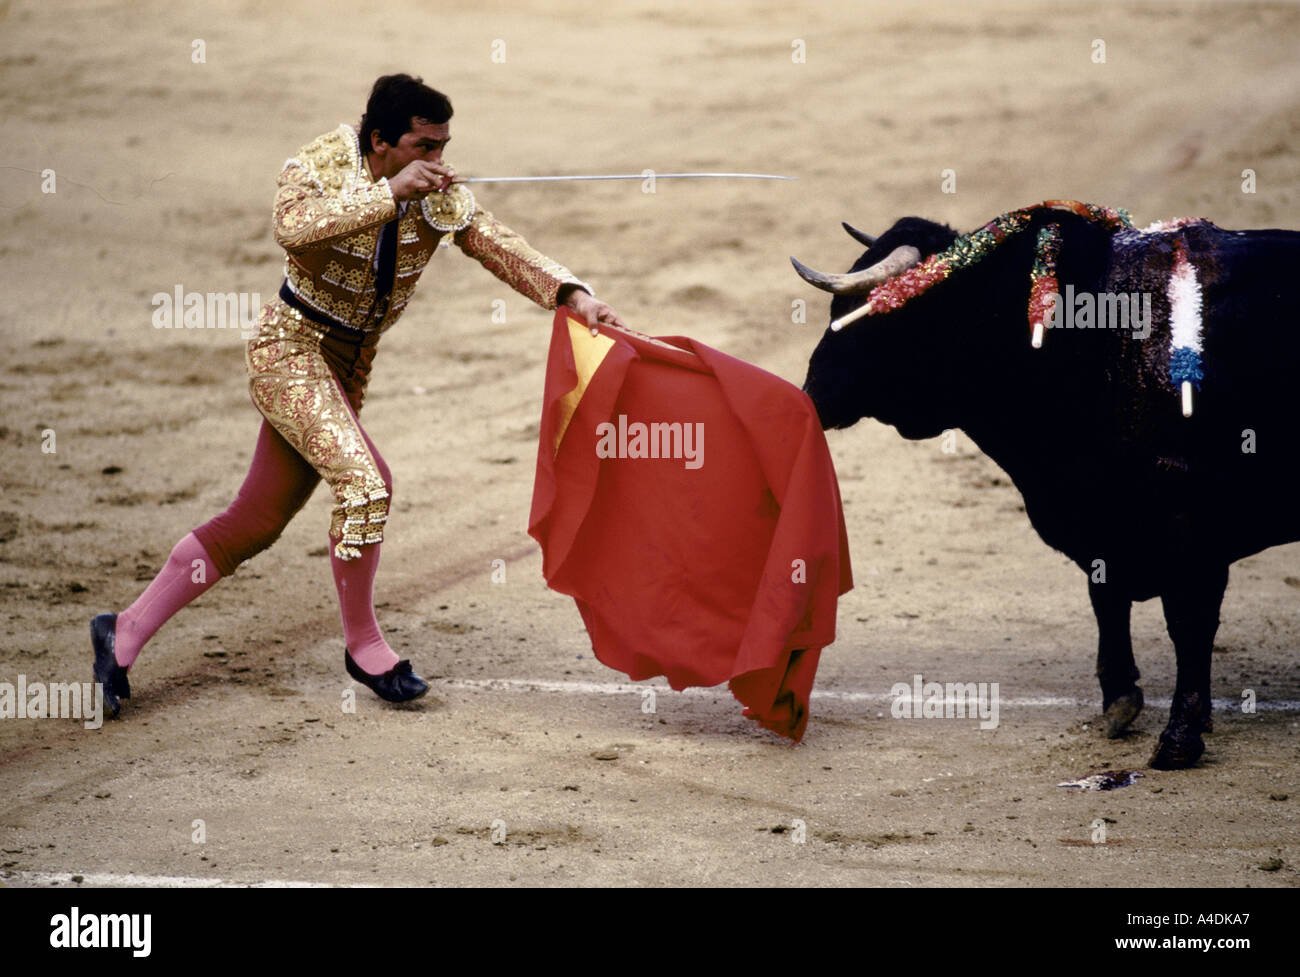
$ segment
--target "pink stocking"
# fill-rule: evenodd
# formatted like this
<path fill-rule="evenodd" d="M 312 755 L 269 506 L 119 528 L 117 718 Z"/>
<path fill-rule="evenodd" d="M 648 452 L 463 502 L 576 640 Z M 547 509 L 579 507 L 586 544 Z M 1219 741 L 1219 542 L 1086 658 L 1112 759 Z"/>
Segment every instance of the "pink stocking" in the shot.
<path fill-rule="evenodd" d="M 373 607 L 373 582 L 379 561 L 381 544 L 367 544 L 359 547 L 362 556 L 345 561 L 334 555 L 332 538 L 330 544 L 332 570 L 336 585 L 344 630 L 349 652 L 363 671 L 373 675 L 380 675 L 394 667 L 399 659 L 380 633 Z"/>
<path fill-rule="evenodd" d="M 174 547 L 165 566 L 135 602 L 116 618 L 115 658 L 119 667 L 130 668 L 146 641 L 178 610 L 207 590 L 221 578 L 221 572 L 192 531 L 181 539 Z"/>

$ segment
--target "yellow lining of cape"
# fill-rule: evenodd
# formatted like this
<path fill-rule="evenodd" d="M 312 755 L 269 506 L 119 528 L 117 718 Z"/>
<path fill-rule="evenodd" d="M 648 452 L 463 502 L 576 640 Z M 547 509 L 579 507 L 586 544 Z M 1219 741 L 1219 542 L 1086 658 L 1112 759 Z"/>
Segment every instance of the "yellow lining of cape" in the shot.
<path fill-rule="evenodd" d="M 555 438 L 555 450 L 556 454 L 577 407 L 591 380 L 611 348 L 615 345 L 614 340 L 602 334 L 592 335 L 589 327 L 580 320 L 568 316 L 569 336 L 573 352 L 578 380 L 577 385 L 560 399 L 561 418 Z"/>

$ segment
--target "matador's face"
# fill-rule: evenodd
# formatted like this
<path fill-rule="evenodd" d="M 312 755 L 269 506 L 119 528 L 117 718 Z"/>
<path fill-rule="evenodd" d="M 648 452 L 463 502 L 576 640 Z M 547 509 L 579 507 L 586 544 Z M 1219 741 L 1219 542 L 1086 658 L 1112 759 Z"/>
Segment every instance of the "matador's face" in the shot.
<path fill-rule="evenodd" d="M 384 141 L 377 130 L 371 133 L 371 163 L 375 178 L 385 177 L 392 178 L 411 162 L 418 159 L 436 163 L 441 163 L 443 150 L 450 139 L 449 123 L 434 124 L 418 117 L 412 117 L 410 130 L 403 134 L 396 144 L 390 144 Z"/>

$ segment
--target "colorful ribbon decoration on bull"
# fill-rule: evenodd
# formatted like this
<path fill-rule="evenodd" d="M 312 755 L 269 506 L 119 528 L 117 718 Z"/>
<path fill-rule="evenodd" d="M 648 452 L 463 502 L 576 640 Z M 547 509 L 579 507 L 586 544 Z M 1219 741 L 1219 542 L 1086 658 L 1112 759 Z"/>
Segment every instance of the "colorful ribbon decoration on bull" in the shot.
<path fill-rule="evenodd" d="M 1114 232 L 1135 229 L 1127 210 L 1069 200 L 1048 200 L 1041 203 L 1005 213 L 972 232 L 958 237 L 948 248 L 925 259 L 915 266 L 875 287 L 862 307 L 839 321 L 842 326 L 862 315 L 871 315 L 893 310 L 947 278 L 955 271 L 971 266 L 984 258 L 1008 238 L 1026 229 L 1034 215 L 1045 210 L 1062 210 L 1077 214 Z M 1059 292 L 1056 274 L 1056 264 L 1061 242 L 1060 225 L 1050 224 L 1040 229 L 1036 244 L 1028 312 L 1032 346 L 1041 347 L 1045 317 L 1049 304 L 1048 296 Z"/>
<path fill-rule="evenodd" d="M 1031 270 L 1031 288 L 1029 302 L 1029 320 L 1031 328 L 1031 345 L 1036 349 L 1042 346 L 1045 328 L 1045 321 L 1054 303 L 1052 299 L 1060 295 L 1059 284 L 1056 273 L 1056 265 L 1062 238 L 1059 225 L 1054 223 L 1040 228 L 1036 242 L 1034 263 Z"/>
<path fill-rule="evenodd" d="M 1184 418 L 1192 415 L 1192 389 L 1199 391 L 1203 374 L 1201 357 L 1202 303 L 1201 287 L 1181 239 L 1174 239 L 1174 267 L 1167 284 L 1167 295 L 1170 306 L 1170 354 L 1169 373 L 1172 384 L 1181 392 L 1182 411 Z"/>
<path fill-rule="evenodd" d="M 1005 213 L 975 231 L 958 237 L 949 247 L 872 289 L 864 305 L 839 319 L 831 328 L 841 327 L 863 316 L 892 311 L 950 276 L 952 272 L 977 263 L 1010 237 L 1028 227 L 1034 214 L 1048 209 L 1073 212 L 1114 232 L 1136 229 L 1127 210 L 1069 200 L 1049 200 Z M 1182 240 L 1174 240 L 1175 262 L 1166 289 L 1170 307 L 1170 345 L 1169 380 L 1180 393 L 1184 418 L 1192 415 L 1192 390 L 1199 391 L 1204 376 L 1202 360 L 1202 289 Z M 1060 293 L 1056 270 L 1062 238 L 1059 224 L 1053 223 L 1041 227 L 1037 235 L 1028 310 L 1032 346 L 1040 349 L 1053 296 Z M 1165 233 L 1205 219 L 1189 217 L 1157 222 L 1143 229 L 1141 233 Z"/>

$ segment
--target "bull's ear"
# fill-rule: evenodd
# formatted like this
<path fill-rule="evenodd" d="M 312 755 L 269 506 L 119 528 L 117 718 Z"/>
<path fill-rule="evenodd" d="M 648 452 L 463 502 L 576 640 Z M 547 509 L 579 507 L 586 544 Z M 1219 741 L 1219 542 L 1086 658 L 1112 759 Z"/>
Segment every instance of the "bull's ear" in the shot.
<path fill-rule="evenodd" d="M 919 217 L 911 216 L 899 219 L 882 237 L 890 242 L 906 243 L 916 247 L 925 258 L 947 249 L 959 236 L 950 226 Z"/>
<path fill-rule="evenodd" d="M 842 225 L 846 232 L 855 240 L 869 248 L 874 246 L 877 239 L 856 228 L 847 222 L 842 220 Z"/>

